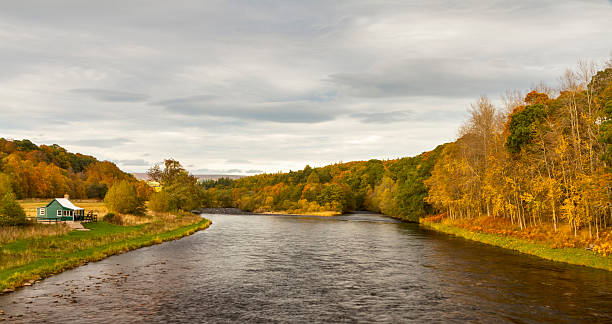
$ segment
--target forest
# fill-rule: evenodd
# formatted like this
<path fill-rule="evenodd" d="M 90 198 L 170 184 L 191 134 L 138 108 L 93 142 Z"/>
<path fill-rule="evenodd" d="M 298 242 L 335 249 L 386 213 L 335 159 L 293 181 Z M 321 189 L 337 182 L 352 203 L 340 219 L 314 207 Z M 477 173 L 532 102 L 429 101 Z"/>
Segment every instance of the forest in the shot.
<path fill-rule="evenodd" d="M 382 213 L 407 220 L 417 221 L 419 217 L 433 212 L 433 206 L 423 199 L 428 193 L 423 181 L 431 176 L 431 172 L 445 145 L 441 145 L 433 151 L 424 153 L 418 156 L 386 161 L 375 160 L 340 163 L 318 168 L 307 166 L 302 170 L 285 173 L 265 174 L 242 178 L 237 180 L 222 179 L 202 183 L 207 189 L 204 194 L 204 205 L 211 207 L 221 207 L 234 206 L 247 211 L 265 212 L 310 213 L 332 211 L 338 213 L 365 209 Z"/>
<path fill-rule="evenodd" d="M 473 224 L 488 224 L 499 233 L 514 228 L 534 234 L 532 229 L 551 228 L 553 237 L 559 231 L 570 232 L 576 238 L 580 232 L 599 240 L 602 230 L 609 239 L 612 217 L 611 208 L 612 154 L 612 65 L 609 61 L 599 72 L 596 63 L 580 61 L 576 69 L 568 69 L 560 79 L 560 86 L 556 90 L 540 84 L 524 95 L 517 91 L 509 91 L 502 96 L 502 107 L 497 107 L 484 95 L 468 108 L 469 117 L 459 129 L 457 140 L 414 157 L 383 161 L 375 160 L 341 163 L 315 168 L 307 166 L 302 170 L 285 173 L 263 174 L 236 180 L 222 179 L 205 183 L 204 204 L 211 207 L 234 206 L 247 211 L 265 212 L 308 213 L 323 211 L 345 212 L 364 209 L 411 221 L 418 221 L 421 217 L 436 215 L 465 226 L 480 227 Z"/>
<path fill-rule="evenodd" d="M 71 153 L 58 145 L 37 145 L 26 139 L 22 140 L 11 140 L 0 138 L 0 193 L 11 192 L 19 199 L 30 198 L 46 198 L 61 197 L 67 193 L 74 199 L 103 199 L 110 187 L 117 182 L 124 180 L 131 182 L 141 190 L 147 191 L 146 184 L 140 182 L 131 175 L 120 170 L 114 163 L 107 161 L 99 161 L 94 157 L 77 153 Z"/>

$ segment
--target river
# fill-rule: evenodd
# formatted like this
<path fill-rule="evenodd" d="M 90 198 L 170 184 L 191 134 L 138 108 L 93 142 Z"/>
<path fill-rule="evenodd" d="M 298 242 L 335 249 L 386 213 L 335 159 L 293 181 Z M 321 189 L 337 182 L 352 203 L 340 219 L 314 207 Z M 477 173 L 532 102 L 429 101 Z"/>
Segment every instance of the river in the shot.
<path fill-rule="evenodd" d="M 352 214 L 339 217 L 219 215 L 203 215 L 214 222 L 210 228 L 185 238 L 110 257 L 48 278 L 34 285 L 0 297 L 0 306 L 7 322 L 66 323 L 96 323 L 301 322 L 392 322 L 577 323 L 612 323 L 612 272 L 552 262 L 422 229 L 417 224 L 405 224 L 377 214 Z"/>

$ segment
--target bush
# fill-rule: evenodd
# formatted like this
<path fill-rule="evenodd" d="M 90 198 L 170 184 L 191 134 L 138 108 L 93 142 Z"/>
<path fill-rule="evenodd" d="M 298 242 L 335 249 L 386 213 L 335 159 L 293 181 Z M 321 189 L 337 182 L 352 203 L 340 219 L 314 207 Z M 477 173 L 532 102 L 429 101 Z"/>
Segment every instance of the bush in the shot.
<path fill-rule="evenodd" d="M 0 226 L 8 226 L 23 225 L 27 223 L 26 218 L 25 212 L 21 206 L 16 200 L 15 196 L 12 192 L 8 192 L 4 194 L 0 200 Z"/>
<path fill-rule="evenodd" d="M 103 217 L 103 221 L 109 223 L 120 225 L 122 224 L 122 219 L 120 216 L 113 213 L 108 213 Z"/>
<path fill-rule="evenodd" d="M 87 188 L 86 193 L 88 198 L 97 198 L 101 199 L 105 197 L 106 193 L 108 192 L 108 188 L 106 184 L 102 183 L 91 183 Z"/>
<path fill-rule="evenodd" d="M 136 214 L 142 214 L 144 211 L 144 202 L 138 198 L 136 190 L 133 185 L 133 184 L 128 181 L 124 180 L 113 185 L 108 191 L 104 199 L 105 204 L 109 210 L 109 211 L 117 213 Z"/>
<path fill-rule="evenodd" d="M 149 208 L 154 211 L 157 212 L 164 212 L 169 211 L 169 198 L 167 193 L 165 190 L 161 190 L 163 191 L 152 194 L 149 203 Z"/>

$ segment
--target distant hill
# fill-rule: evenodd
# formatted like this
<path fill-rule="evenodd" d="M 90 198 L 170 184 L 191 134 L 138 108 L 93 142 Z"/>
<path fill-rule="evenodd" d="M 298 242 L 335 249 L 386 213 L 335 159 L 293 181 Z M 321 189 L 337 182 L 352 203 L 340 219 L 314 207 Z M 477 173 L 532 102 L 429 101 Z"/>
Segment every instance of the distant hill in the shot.
<path fill-rule="evenodd" d="M 220 178 L 227 178 L 235 180 L 238 179 L 245 177 L 246 176 L 238 175 L 224 175 L 220 174 L 202 175 L 196 175 L 198 174 L 194 175 L 198 180 L 216 180 Z M 131 173 L 134 177 L 140 180 L 149 180 L 148 174 L 144 173 Z"/>

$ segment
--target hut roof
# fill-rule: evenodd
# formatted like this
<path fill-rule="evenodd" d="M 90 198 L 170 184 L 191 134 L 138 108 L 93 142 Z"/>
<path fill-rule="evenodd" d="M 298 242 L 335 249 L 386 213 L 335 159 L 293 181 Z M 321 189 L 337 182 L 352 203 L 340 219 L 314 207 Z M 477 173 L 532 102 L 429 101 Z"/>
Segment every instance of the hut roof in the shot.
<path fill-rule="evenodd" d="M 66 198 L 55 198 L 55 200 L 59 202 L 62 207 L 73 210 L 84 210 L 84 208 L 81 208 L 76 206 Z"/>

